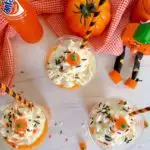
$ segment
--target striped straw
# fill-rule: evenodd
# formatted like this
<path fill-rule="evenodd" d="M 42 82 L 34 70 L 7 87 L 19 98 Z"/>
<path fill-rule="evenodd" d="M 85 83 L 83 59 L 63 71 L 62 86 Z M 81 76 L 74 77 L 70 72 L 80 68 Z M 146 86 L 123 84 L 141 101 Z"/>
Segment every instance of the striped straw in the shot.
<path fill-rule="evenodd" d="M 145 107 L 145 108 L 134 111 L 128 114 L 131 116 L 137 115 L 143 113 L 149 112 L 150 111 L 150 107 Z"/>
<path fill-rule="evenodd" d="M 9 95 L 13 97 L 15 99 L 27 106 L 27 107 L 32 108 L 34 106 L 33 103 L 30 102 L 21 97 L 19 93 L 18 95 L 17 93 L 13 91 L 14 90 L 10 88 L 5 85 L 6 84 L 0 83 L 0 89 L 4 92 L 5 92 Z"/>
<path fill-rule="evenodd" d="M 94 27 L 96 23 L 97 19 L 100 14 L 100 9 L 102 4 L 103 5 L 105 2 L 105 0 L 99 0 L 99 2 L 96 12 L 94 12 L 94 15 L 91 22 L 89 26 L 89 28 L 86 32 L 83 38 L 83 40 L 80 47 L 81 49 L 85 47 L 89 38 L 91 35 Z"/>

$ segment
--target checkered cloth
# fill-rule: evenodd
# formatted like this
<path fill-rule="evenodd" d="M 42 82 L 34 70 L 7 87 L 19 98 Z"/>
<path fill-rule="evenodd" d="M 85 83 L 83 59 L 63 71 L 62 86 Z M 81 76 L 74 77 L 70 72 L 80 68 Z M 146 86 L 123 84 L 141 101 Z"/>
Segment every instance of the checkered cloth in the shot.
<path fill-rule="evenodd" d="M 129 21 L 130 11 L 134 0 L 111 0 L 112 6 L 112 20 L 109 26 L 101 36 L 92 38 L 90 40 L 95 49 L 98 53 L 103 53 L 113 55 L 119 55 L 122 51 L 122 41 L 121 43 L 120 35 L 122 31 L 125 26 Z M 66 0 L 31 0 L 32 6 L 36 9 L 38 14 L 43 16 L 46 21 L 47 22 L 49 27 L 55 32 L 57 36 L 60 36 L 68 34 L 72 34 L 67 27 L 64 17 L 64 13 L 63 15 Z M 15 35 L 15 31 L 9 26 L 7 22 L 3 17 L 1 13 L 0 14 L 0 82 L 2 82 L 8 85 L 9 86 L 11 86 L 12 81 L 14 73 L 14 55 L 12 47 L 10 42 L 10 38 L 11 38 Z"/>

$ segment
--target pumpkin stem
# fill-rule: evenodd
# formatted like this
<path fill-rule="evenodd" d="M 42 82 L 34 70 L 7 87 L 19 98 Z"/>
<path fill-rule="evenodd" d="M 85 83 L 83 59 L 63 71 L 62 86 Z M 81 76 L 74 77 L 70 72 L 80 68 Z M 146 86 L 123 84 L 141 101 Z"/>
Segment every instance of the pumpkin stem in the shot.
<path fill-rule="evenodd" d="M 95 6 L 94 3 L 87 3 L 84 5 L 85 4 L 80 4 L 80 10 L 83 16 L 86 17 L 90 16 L 92 12 L 93 13 L 94 13 L 96 9 L 95 10 Z"/>
<path fill-rule="evenodd" d="M 82 17 L 84 17 L 84 24 L 86 27 L 86 18 L 90 16 L 92 16 L 90 15 L 96 11 L 96 7 L 93 1 L 89 3 L 88 0 L 86 0 L 86 4 L 82 4 L 84 3 L 80 4 L 80 6 L 78 6 L 75 4 L 76 9 L 80 10 L 79 11 L 75 11 L 75 13 L 81 13 L 81 16 L 80 21 L 82 25 Z"/>

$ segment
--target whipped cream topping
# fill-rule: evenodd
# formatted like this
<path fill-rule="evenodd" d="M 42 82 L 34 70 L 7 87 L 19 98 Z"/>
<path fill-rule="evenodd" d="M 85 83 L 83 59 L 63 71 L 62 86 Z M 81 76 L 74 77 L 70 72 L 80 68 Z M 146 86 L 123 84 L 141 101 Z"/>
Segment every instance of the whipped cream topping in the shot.
<path fill-rule="evenodd" d="M 47 68 L 49 78 L 51 79 L 54 84 L 58 85 L 62 85 L 65 87 L 70 88 L 78 84 L 81 86 L 83 86 L 87 84 L 92 78 L 95 73 L 96 69 L 96 62 L 95 57 L 91 51 L 90 47 L 86 47 L 82 49 L 80 49 L 81 41 L 65 40 L 61 44 L 57 45 L 56 49 L 57 50 L 53 52 L 47 63 L 46 70 Z M 71 66 L 66 60 L 67 56 L 71 53 L 77 53 L 80 57 L 80 65 L 76 66 Z"/>
<path fill-rule="evenodd" d="M 124 143 L 128 143 L 136 139 L 136 121 L 134 117 L 129 116 L 129 112 L 130 112 L 134 109 L 131 109 L 130 105 L 128 105 L 126 101 L 115 101 L 111 100 L 113 101 L 101 102 L 94 107 L 93 108 L 90 115 L 89 126 L 91 133 L 91 135 L 96 142 L 103 147 L 112 147 L 118 145 L 120 145 Z"/>
<path fill-rule="evenodd" d="M 11 143 L 12 146 L 17 148 L 19 146 L 26 145 L 30 145 L 32 144 L 40 137 L 44 130 L 46 121 L 46 118 L 44 114 L 42 109 L 39 106 L 35 105 L 34 106 L 32 109 L 27 107 L 22 104 L 18 103 L 14 103 L 9 105 L 3 110 L 3 113 L 0 123 L 2 126 L 0 129 L 0 133 L 3 138 L 4 136 L 4 139 Z M 18 124 L 15 123 L 19 120 Z"/>

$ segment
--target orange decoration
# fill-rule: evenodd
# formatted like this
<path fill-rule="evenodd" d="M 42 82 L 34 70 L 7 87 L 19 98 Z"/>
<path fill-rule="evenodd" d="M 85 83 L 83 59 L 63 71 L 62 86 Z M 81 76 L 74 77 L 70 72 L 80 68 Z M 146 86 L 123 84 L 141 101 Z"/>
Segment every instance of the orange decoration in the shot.
<path fill-rule="evenodd" d="M 19 120 L 15 120 L 15 128 L 16 132 L 20 132 L 19 133 L 21 132 L 25 132 L 27 129 L 27 121 L 24 119 L 17 119 Z"/>
<path fill-rule="evenodd" d="M 5 122 L 5 125 L 8 126 L 11 124 L 9 122 Z"/>
<path fill-rule="evenodd" d="M 117 132 L 115 130 L 111 130 L 111 133 L 114 134 Z"/>
<path fill-rule="evenodd" d="M 68 53 L 67 60 L 67 61 L 70 65 L 75 66 L 79 66 L 80 64 L 80 56 L 76 53 L 70 53 L 69 55 Z"/>
<path fill-rule="evenodd" d="M 125 83 L 126 86 L 132 89 L 135 89 L 137 85 L 137 82 L 136 81 L 131 79 L 130 77 Z"/>
<path fill-rule="evenodd" d="M 94 15 L 94 12 L 96 12 L 98 8 L 99 0 L 68 0 L 67 6 L 65 8 L 65 18 L 69 27 L 71 30 L 73 32 L 78 35 L 83 37 L 88 29 L 89 29 L 90 24 Z M 104 30 L 110 21 L 111 17 L 111 5 L 109 0 L 101 0 L 101 4 L 102 3 L 99 10 L 100 12 L 100 14 L 97 19 L 93 29 L 92 31 L 92 35 L 90 36 L 97 36 L 101 34 Z"/>
<path fill-rule="evenodd" d="M 120 73 L 114 70 L 113 71 L 109 73 L 110 78 L 112 79 L 115 84 L 117 84 L 121 82 L 122 81 L 122 77 L 121 77 Z"/>
<path fill-rule="evenodd" d="M 125 103 L 122 99 L 121 101 L 120 99 L 119 104 L 123 104 L 122 105 Z"/>
<path fill-rule="evenodd" d="M 80 144 L 80 150 L 87 150 L 87 146 L 85 142 L 86 141 L 82 141 Z"/>
<path fill-rule="evenodd" d="M 37 129 L 34 129 L 33 132 L 34 135 L 37 131 Z"/>
<path fill-rule="evenodd" d="M 92 127 L 90 127 L 90 133 L 93 134 L 94 134 L 95 129 Z"/>
<path fill-rule="evenodd" d="M 24 137 L 24 133 L 20 133 L 19 135 L 20 137 Z"/>
<path fill-rule="evenodd" d="M 150 19 L 150 0 L 137 0 L 137 2 L 133 11 L 132 16 L 132 21 L 135 22 L 146 21 Z"/>
<path fill-rule="evenodd" d="M 115 118 L 113 117 L 111 115 L 109 119 L 112 121 L 115 121 Z"/>
<path fill-rule="evenodd" d="M 119 130 L 125 130 L 128 126 L 127 122 L 123 116 L 120 116 L 119 119 L 116 119 L 116 128 Z"/>

